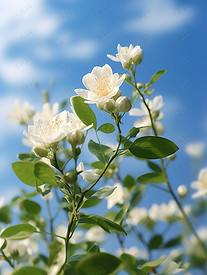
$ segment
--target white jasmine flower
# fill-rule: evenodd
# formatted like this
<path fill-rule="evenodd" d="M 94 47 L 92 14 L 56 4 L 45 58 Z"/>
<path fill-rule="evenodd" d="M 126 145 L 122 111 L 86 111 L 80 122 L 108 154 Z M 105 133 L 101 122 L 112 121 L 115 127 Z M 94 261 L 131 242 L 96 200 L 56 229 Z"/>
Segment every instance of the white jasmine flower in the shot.
<path fill-rule="evenodd" d="M 118 73 L 113 74 L 111 67 L 107 64 L 102 67 L 94 67 L 94 68 L 91 73 L 86 74 L 83 78 L 82 80 L 84 85 L 87 89 L 88 90 L 82 89 L 76 89 L 75 92 L 86 100 L 85 102 L 90 103 L 96 103 L 96 104 L 105 102 L 115 96 L 119 90 L 119 88 L 123 82 L 125 77 L 125 75 L 119 77 Z"/>
<path fill-rule="evenodd" d="M 159 135 L 163 133 L 164 131 L 164 127 L 162 123 L 159 120 L 163 119 L 163 113 L 162 113 L 159 111 L 162 107 L 164 105 L 162 96 L 157 96 L 152 100 L 146 99 L 146 102 L 151 112 L 154 124 L 156 130 Z M 134 116 L 144 116 L 142 119 L 138 120 L 134 123 L 134 126 L 140 128 L 140 127 L 144 127 L 145 128 L 141 128 L 140 131 L 146 134 L 148 133 L 151 127 L 151 120 L 147 109 L 143 102 L 140 103 L 141 108 L 133 108 L 129 111 L 129 115 Z"/>
<path fill-rule="evenodd" d="M 24 131 L 24 135 L 30 140 L 33 145 L 33 146 L 37 146 L 48 147 L 55 143 L 57 143 L 66 137 L 67 134 L 65 125 L 70 122 L 69 121 L 69 112 L 67 111 L 63 111 L 51 119 L 49 119 L 42 117 L 38 116 L 34 116 L 33 123 L 33 125 L 29 125 L 28 128 L 28 132 Z"/>
<path fill-rule="evenodd" d="M 83 162 L 80 162 L 77 168 L 77 172 L 83 171 L 80 174 L 82 177 L 84 181 L 88 182 L 92 182 L 96 180 L 97 178 L 98 180 L 99 175 L 100 174 L 96 173 L 97 169 L 92 169 L 84 170 L 84 167 Z"/>
<path fill-rule="evenodd" d="M 179 215 L 179 213 L 177 205 L 174 200 L 170 200 L 168 204 L 164 203 L 160 204 L 161 205 L 156 204 L 152 204 L 151 208 L 148 211 L 148 215 L 152 220 L 159 221 L 168 221 L 172 218 L 171 217 Z"/>
<path fill-rule="evenodd" d="M 148 106 L 152 114 L 155 112 L 160 110 L 163 106 L 164 105 L 162 96 L 160 95 L 161 96 L 157 96 L 152 100 L 146 99 L 146 103 Z M 129 112 L 130 115 L 135 116 L 148 116 L 148 111 L 146 107 L 142 101 L 140 104 L 141 108 L 132 108 Z M 160 120 L 163 116 L 163 114 L 161 112 L 159 115 L 161 117 Z"/>
<path fill-rule="evenodd" d="M 205 148 L 205 144 L 202 142 L 193 142 L 195 143 L 190 143 L 186 145 L 185 150 L 188 155 L 192 157 L 197 159 L 202 158 L 202 157 L 204 153 Z"/>
<path fill-rule="evenodd" d="M 179 264 L 178 264 L 175 262 L 169 257 L 167 257 L 165 261 L 162 264 L 162 265 L 164 269 L 163 273 L 166 275 L 168 275 L 177 274 L 184 271 L 184 269 L 182 268 L 180 268 Z"/>
<path fill-rule="evenodd" d="M 122 204 L 124 201 L 124 190 L 121 184 L 120 183 L 116 183 L 112 186 L 110 187 L 114 188 L 116 187 L 116 188 L 113 192 L 112 194 L 107 197 L 106 196 L 107 202 L 107 208 L 110 209 L 117 203 L 118 203 Z"/>
<path fill-rule="evenodd" d="M 14 106 L 8 115 L 8 117 L 14 121 L 15 122 L 21 124 L 26 124 L 30 121 L 34 114 L 34 110 L 33 106 L 30 105 L 27 101 L 22 104 L 21 104 L 20 100 L 16 100 Z"/>
<path fill-rule="evenodd" d="M 48 101 L 47 103 L 43 104 L 43 108 L 41 112 L 36 112 L 35 116 L 39 117 L 37 116 L 43 117 L 47 119 L 51 119 L 52 118 L 58 113 L 59 109 L 59 103 L 54 103 L 52 107 L 51 105 Z"/>
<path fill-rule="evenodd" d="M 143 52 L 139 45 L 133 47 L 131 43 L 129 47 L 121 47 L 119 43 L 117 46 L 117 50 L 118 52 L 115 57 L 107 53 L 107 57 L 116 62 L 121 62 L 122 66 L 127 69 L 128 67 L 129 69 L 130 65 L 137 65 L 141 63 L 143 56 Z"/>
<path fill-rule="evenodd" d="M 97 226 L 94 226 L 88 230 L 85 236 L 86 238 L 86 240 L 100 243 L 104 241 L 106 239 L 106 235 L 103 229 Z"/>
<path fill-rule="evenodd" d="M 193 182 L 191 185 L 192 188 L 197 189 L 197 192 L 193 194 L 192 198 L 196 198 L 202 196 L 206 196 L 207 194 L 207 168 L 203 168 L 205 169 L 201 169 L 199 173 L 198 180 L 198 181 Z"/>
<path fill-rule="evenodd" d="M 133 208 L 131 211 L 130 211 L 128 215 L 128 219 L 126 220 L 126 224 L 130 225 L 131 226 L 137 225 L 145 219 L 148 215 L 147 209 L 143 207 L 142 208 L 138 207 Z"/>

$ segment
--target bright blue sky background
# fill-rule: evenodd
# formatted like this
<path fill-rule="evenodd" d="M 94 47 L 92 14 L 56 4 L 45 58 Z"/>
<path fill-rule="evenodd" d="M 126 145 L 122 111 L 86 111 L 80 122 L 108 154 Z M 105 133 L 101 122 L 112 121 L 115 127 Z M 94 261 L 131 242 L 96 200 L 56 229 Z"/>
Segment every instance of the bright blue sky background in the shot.
<path fill-rule="evenodd" d="M 147 82 L 154 73 L 161 69 L 166 68 L 167 72 L 155 85 L 156 91 L 155 95 L 162 94 L 165 104 L 163 110 L 165 117 L 164 122 L 166 129 L 164 136 L 174 141 L 180 148 L 177 159 L 169 168 L 169 174 L 172 178 L 172 183 L 175 188 L 180 184 L 185 184 L 189 186 L 192 181 L 196 179 L 197 175 L 191 175 L 192 162 L 184 151 L 185 144 L 194 141 L 205 141 L 207 137 L 206 85 L 206 78 L 205 74 L 207 57 L 206 52 L 207 45 L 206 30 L 206 13 L 207 3 L 200 1 L 147 0 L 134 1 L 69 1 L 65 0 L 53 1 L 30 0 L 26 1 L 22 0 L 17 1 L 7 0 L 1 6 L 0 32 L 1 36 L 0 53 L 0 91 L 1 95 L 0 106 L 1 130 L 0 138 L 1 146 L 0 162 L 1 184 L 1 191 L 0 196 L 10 197 L 16 194 L 22 185 L 15 176 L 11 168 L 11 163 L 16 160 L 17 153 L 26 151 L 21 142 L 23 128 L 15 125 L 5 117 L 17 98 L 30 101 L 34 105 L 41 110 L 41 94 L 34 87 L 34 83 L 38 82 L 41 88 L 47 88 L 50 80 L 55 80 L 52 102 L 58 101 L 62 98 L 68 98 L 74 94 L 74 89 L 83 87 L 82 76 L 91 71 L 93 67 L 97 65 L 102 66 L 107 63 L 112 67 L 114 72 L 124 73 L 121 64 L 113 62 L 106 57 L 107 53 L 115 55 L 118 42 L 123 46 L 134 45 L 140 45 L 144 52 L 144 57 L 137 76 L 137 82 Z M 142 204 L 150 206 L 152 202 L 168 201 L 170 197 L 165 197 L 163 193 L 150 193 L 151 188 L 148 195 Z M 131 90 L 125 85 L 123 92 L 127 95 Z M 200 168 L 204 168 L 206 164 L 206 159 L 200 164 Z M 127 123 L 130 127 L 134 121 L 130 118 Z"/>

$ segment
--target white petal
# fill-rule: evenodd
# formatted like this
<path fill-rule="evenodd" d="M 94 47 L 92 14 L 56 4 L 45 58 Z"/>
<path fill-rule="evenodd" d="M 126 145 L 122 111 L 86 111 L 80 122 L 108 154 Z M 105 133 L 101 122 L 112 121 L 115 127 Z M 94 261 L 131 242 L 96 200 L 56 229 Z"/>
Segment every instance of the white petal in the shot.
<path fill-rule="evenodd" d="M 112 60 L 116 62 L 117 62 L 121 61 L 116 57 L 109 54 L 107 54 L 107 57 Z"/>
<path fill-rule="evenodd" d="M 85 87 L 89 90 L 94 91 L 96 86 L 97 86 L 96 76 L 94 74 L 90 73 L 86 74 L 82 79 L 82 81 Z"/>
<path fill-rule="evenodd" d="M 144 114 L 143 110 L 137 108 L 133 108 L 129 111 L 129 115 L 134 116 L 143 116 L 145 113 Z"/>

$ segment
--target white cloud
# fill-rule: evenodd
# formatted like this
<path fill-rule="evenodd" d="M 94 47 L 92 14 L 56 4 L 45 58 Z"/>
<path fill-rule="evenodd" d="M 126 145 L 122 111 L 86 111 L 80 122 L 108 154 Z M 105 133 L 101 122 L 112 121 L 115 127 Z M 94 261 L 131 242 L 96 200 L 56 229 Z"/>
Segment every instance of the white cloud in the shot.
<path fill-rule="evenodd" d="M 69 45 L 67 50 L 66 55 L 72 59 L 81 59 L 81 60 L 85 59 L 89 59 L 96 54 L 96 53 L 98 49 L 98 45 L 95 41 L 91 40 L 87 39 L 89 40 L 83 40 L 78 42 L 74 44 Z"/>
<path fill-rule="evenodd" d="M 164 0 L 143 0 L 135 2 L 131 7 L 138 14 L 135 17 L 125 22 L 125 26 L 128 31 L 141 32 L 149 34 L 154 34 L 154 35 L 171 31 L 181 27 L 188 22 L 193 18 L 195 14 L 195 10 L 193 7 L 184 5 L 176 5 L 175 1 L 171 0 L 166 1 Z"/>

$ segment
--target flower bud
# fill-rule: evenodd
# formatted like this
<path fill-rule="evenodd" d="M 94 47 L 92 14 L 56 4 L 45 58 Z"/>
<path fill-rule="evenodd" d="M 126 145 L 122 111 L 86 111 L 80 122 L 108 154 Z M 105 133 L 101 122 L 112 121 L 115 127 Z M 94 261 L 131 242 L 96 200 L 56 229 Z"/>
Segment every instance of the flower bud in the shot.
<path fill-rule="evenodd" d="M 167 158 L 169 161 L 173 161 L 176 157 L 176 155 L 174 154 L 172 154 L 167 157 Z"/>
<path fill-rule="evenodd" d="M 116 102 L 116 110 L 119 112 L 128 112 L 131 108 L 131 103 L 127 97 L 126 96 L 122 96 L 118 98 Z"/>
<path fill-rule="evenodd" d="M 135 65 L 139 65 L 142 61 L 143 57 L 143 50 L 139 47 L 137 47 L 137 53 L 134 57 L 133 55 L 132 61 Z"/>
<path fill-rule="evenodd" d="M 62 176 L 62 180 L 67 183 L 71 184 L 71 185 L 76 183 L 77 179 L 77 173 L 73 170 L 71 170 L 67 172 Z"/>
<path fill-rule="evenodd" d="M 186 186 L 184 185 L 180 185 L 179 187 L 178 185 L 177 191 L 178 195 L 182 198 L 186 197 L 188 193 L 188 190 Z"/>
<path fill-rule="evenodd" d="M 114 100 L 116 101 L 121 95 L 121 91 L 119 89 L 118 91 L 113 97 Z"/>
<path fill-rule="evenodd" d="M 96 104 L 98 109 L 100 110 L 104 110 L 104 106 L 105 102 L 101 101 L 103 102 L 99 102 Z"/>
<path fill-rule="evenodd" d="M 80 130 L 76 129 L 78 130 L 74 130 L 67 135 L 67 140 L 70 144 L 74 146 L 79 145 L 84 143 L 85 139 L 84 133 Z"/>
<path fill-rule="evenodd" d="M 104 110 L 108 112 L 113 112 L 115 109 L 115 101 L 112 99 L 110 99 L 106 101 L 104 105 Z"/>
<path fill-rule="evenodd" d="M 130 84 L 132 83 L 131 78 L 132 77 L 128 74 L 126 74 L 125 77 L 125 81 Z"/>
<path fill-rule="evenodd" d="M 35 146 L 33 149 L 33 151 L 37 157 L 47 157 L 48 153 L 48 150 L 47 149 L 43 147 Z"/>
<path fill-rule="evenodd" d="M 12 258 L 12 259 L 17 260 L 19 257 L 19 251 L 17 249 L 13 249 L 15 250 L 12 250 L 10 254 Z"/>

